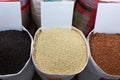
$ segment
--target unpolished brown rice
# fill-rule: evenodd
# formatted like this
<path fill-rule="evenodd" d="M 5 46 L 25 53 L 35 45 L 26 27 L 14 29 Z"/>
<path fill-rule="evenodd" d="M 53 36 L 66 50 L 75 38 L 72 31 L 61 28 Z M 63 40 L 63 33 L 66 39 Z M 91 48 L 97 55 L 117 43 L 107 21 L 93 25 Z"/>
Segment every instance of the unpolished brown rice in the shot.
<path fill-rule="evenodd" d="M 77 32 L 73 30 L 61 28 L 53 28 L 41 32 L 41 31 L 38 32 L 35 39 L 34 48 L 34 55 L 33 53 L 35 63 L 38 68 L 43 72 L 50 74 L 64 74 L 62 75 L 69 74 L 73 74 L 77 73 L 82 69 L 85 64 L 87 60 L 87 50 L 85 42 L 82 36 Z"/>
<path fill-rule="evenodd" d="M 99 33 L 95 33 L 97 34 L 92 34 L 90 37 L 90 43 L 91 53 L 93 58 L 97 64 L 102 70 L 111 75 L 120 75 L 120 34 L 111 34 Z"/>

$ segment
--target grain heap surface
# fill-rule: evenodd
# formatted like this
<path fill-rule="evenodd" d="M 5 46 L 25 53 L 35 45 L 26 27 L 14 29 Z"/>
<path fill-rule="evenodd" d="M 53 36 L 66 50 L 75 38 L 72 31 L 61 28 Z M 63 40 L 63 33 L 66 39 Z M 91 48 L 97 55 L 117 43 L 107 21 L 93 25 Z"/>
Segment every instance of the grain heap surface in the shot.
<path fill-rule="evenodd" d="M 78 73 L 84 66 L 87 60 L 87 51 L 86 44 L 81 34 L 74 30 L 67 29 L 61 28 L 53 28 L 43 31 L 39 31 L 36 36 L 34 46 L 34 60 L 37 67 L 43 72 L 50 74 L 63 74 L 63 75 L 67 74 L 71 74 Z"/>
<path fill-rule="evenodd" d="M 92 34 L 90 37 L 90 44 L 91 54 L 93 58 L 97 64 L 102 70 L 111 75 L 120 75 L 120 34 L 111 34 L 99 33 L 95 33 L 97 34 Z"/>

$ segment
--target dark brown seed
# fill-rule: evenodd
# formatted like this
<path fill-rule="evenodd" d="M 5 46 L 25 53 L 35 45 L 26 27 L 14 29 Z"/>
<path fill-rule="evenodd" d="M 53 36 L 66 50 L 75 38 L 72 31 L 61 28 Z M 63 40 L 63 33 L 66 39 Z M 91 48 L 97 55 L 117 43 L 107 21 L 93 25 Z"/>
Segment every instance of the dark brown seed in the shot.
<path fill-rule="evenodd" d="M 31 41 L 29 35 L 28 36 L 27 32 L 23 31 L 9 30 L 7 31 L 1 31 L 0 34 L 0 75 L 3 75 L 16 73 L 20 71 L 22 69 L 29 58 L 30 54 L 30 47 Z"/>

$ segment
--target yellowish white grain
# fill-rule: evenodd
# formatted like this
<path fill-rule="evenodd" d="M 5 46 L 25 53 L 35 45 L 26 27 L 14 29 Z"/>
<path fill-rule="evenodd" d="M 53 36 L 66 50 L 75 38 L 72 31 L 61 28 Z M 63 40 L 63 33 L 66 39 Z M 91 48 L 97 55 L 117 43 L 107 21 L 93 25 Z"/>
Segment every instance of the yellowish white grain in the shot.
<path fill-rule="evenodd" d="M 61 75 L 74 74 L 78 73 L 83 67 L 85 65 L 87 58 L 87 51 L 85 42 L 83 38 L 80 33 L 77 32 L 73 30 L 62 28 L 53 28 L 41 32 L 40 30 L 36 35 L 34 46 L 34 55 L 33 55 L 35 63 L 39 69 L 40 70 L 43 72 L 50 74 L 57 74 Z"/>

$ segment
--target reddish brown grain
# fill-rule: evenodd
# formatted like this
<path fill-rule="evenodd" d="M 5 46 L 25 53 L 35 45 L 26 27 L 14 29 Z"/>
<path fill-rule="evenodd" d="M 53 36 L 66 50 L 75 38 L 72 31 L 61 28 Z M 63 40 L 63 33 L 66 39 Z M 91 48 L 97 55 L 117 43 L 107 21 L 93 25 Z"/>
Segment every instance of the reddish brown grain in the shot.
<path fill-rule="evenodd" d="M 99 33 L 95 33 L 97 34 L 92 34 L 90 37 L 90 47 L 92 56 L 95 61 L 100 68 L 107 73 L 111 75 L 120 75 L 120 34 L 109 34 Z"/>

